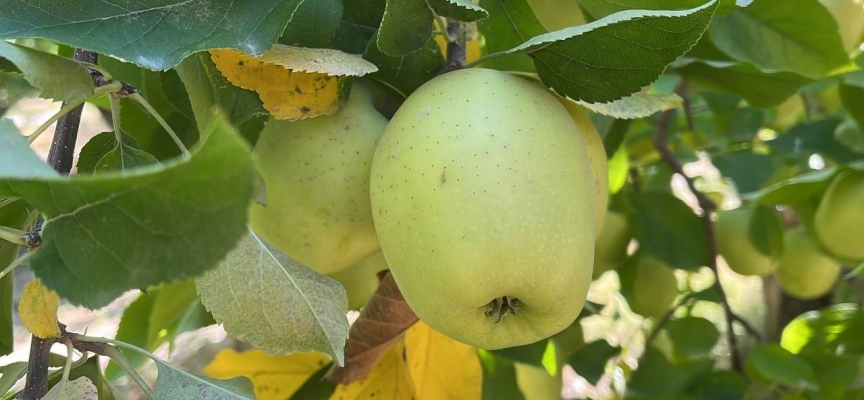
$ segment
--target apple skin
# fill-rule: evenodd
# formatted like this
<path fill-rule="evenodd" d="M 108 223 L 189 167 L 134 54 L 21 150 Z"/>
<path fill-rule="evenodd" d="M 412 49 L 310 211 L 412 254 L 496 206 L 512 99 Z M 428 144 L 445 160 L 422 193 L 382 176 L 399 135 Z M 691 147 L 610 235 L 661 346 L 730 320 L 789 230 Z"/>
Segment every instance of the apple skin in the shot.
<path fill-rule="evenodd" d="M 560 400 L 563 387 L 563 381 L 561 376 L 551 376 L 545 369 L 527 364 L 517 362 L 514 363 L 517 385 L 524 396 L 525 400 Z"/>
<path fill-rule="evenodd" d="M 590 120 L 574 101 L 564 98 L 558 97 L 559 100 L 565 107 L 574 121 L 582 138 L 586 145 L 586 149 L 588 154 L 594 179 L 595 195 L 595 216 L 596 229 L 595 234 L 599 237 L 604 226 L 608 206 L 609 188 L 608 161 L 602 139 L 594 126 Z"/>
<path fill-rule="evenodd" d="M 362 308 L 377 289 L 379 282 L 377 273 L 389 268 L 384 257 L 383 253 L 379 251 L 356 264 L 346 269 L 328 276 L 341 283 L 347 292 L 349 309 L 356 310 Z"/>
<path fill-rule="evenodd" d="M 738 208 L 730 210 L 725 210 L 718 213 L 718 218 L 715 224 L 715 228 L 718 251 L 723 257 L 730 269 L 741 275 L 748 276 L 766 276 L 776 271 L 777 260 L 760 252 L 754 245 L 750 238 L 750 220 L 753 212 L 752 208 Z"/>
<path fill-rule="evenodd" d="M 826 250 L 836 256 L 851 260 L 864 260 L 864 205 L 864 173 L 853 171 L 848 171 L 840 174 L 832 181 L 822 198 L 814 216 L 813 226 L 817 237 Z"/>
<path fill-rule="evenodd" d="M 430 327 L 468 345 L 488 349 L 498 349 L 536 342 L 561 331 L 574 321 L 584 305 L 591 278 L 594 241 L 594 192 L 591 169 L 583 141 L 565 108 L 544 88 L 510 74 L 488 69 L 472 68 L 446 73 L 427 82 L 411 95 L 390 121 L 376 151 L 372 168 L 371 195 L 374 220 L 382 248 L 394 278 L 411 308 Z M 517 315 L 487 314 L 493 303 L 506 297 L 519 299 Z"/>
<path fill-rule="evenodd" d="M 674 270 L 663 262 L 651 256 L 644 254 L 640 256 L 635 282 L 633 289 L 633 300 L 630 305 L 631 311 L 642 316 L 658 319 L 663 317 L 671 307 L 678 294 L 678 285 Z"/>
<path fill-rule="evenodd" d="M 261 175 L 266 185 L 267 207 L 253 202 L 250 212 L 250 227 L 266 240 L 301 263 L 321 273 L 327 274 L 341 271 L 380 250 L 372 218 L 368 186 L 372 159 L 377 142 L 386 127 L 387 120 L 376 111 L 367 89 L 356 80 L 349 98 L 340 111 L 334 115 L 289 122 L 271 119 L 262 132 L 253 152 Z"/>
<path fill-rule="evenodd" d="M 781 257 L 776 272 L 778 283 L 782 290 L 792 297 L 802 300 L 815 299 L 828 293 L 833 287 L 841 272 L 841 266 L 838 262 L 824 254 L 820 253 L 807 236 L 804 230 L 799 227 L 784 232 L 784 252 Z"/>
<path fill-rule="evenodd" d="M 626 259 L 627 255 L 627 250 L 633 236 L 632 230 L 630 230 L 627 218 L 624 214 L 615 211 L 611 211 L 607 213 L 603 227 L 595 243 L 593 279 L 596 279 L 607 271 L 614 270 L 621 266 Z"/>

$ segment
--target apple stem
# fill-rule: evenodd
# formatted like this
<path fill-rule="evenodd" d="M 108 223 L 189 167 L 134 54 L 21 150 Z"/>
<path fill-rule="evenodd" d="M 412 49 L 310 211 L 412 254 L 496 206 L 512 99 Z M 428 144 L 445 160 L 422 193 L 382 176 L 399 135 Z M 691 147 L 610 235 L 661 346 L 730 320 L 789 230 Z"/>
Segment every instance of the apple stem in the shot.
<path fill-rule="evenodd" d="M 499 323 L 502 319 L 508 315 L 516 315 L 518 310 L 525 306 L 525 304 L 517 298 L 508 296 L 504 296 L 499 298 L 495 298 L 486 305 L 487 310 L 485 312 L 486 317 L 496 317 L 495 324 Z"/>

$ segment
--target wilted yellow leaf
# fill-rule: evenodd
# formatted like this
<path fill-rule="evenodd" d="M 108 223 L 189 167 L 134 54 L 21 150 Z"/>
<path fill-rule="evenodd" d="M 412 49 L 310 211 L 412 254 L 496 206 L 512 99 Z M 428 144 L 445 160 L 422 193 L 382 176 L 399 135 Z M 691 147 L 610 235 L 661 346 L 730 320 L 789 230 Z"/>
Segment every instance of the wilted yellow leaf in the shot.
<path fill-rule="evenodd" d="M 239 353 L 232 349 L 224 349 L 214 357 L 213 361 L 204 368 L 204 372 L 211 377 L 219 379 L 228 379 L 240 376 L 248 377 L 252 381 L 257 399 L 262 400 L 283 400 L 291 397 L 306 381 L 312 375 L 330 361 L 330 357 L 324 354 L 315 352 L 305 353 L 294 353 L 284 356 L 272 356 L 261 350 L 251 350 Z"/>
<path fill-rule="evenodd" d="M 420 320 L 405 333 L 405 344 L 411 380 L 418 400 L 435 399 L 463 399 L 468 400 L 481 398 L 482 372 L 480 361 L 475 348 L 452 339 L 434 330 Z"/>
<path fill-rule="evenodd" d="M 40 338 L 44 338 L 58 337 L 61 333 L 59 327 L 57 317 L 57 313 L 59 305 L 59 296 L 54 292 L 44 286 L 40 280 L 37 278 L 27 284 L 23 290 L 19 304 L 18 310 L 22 323 L 29 332 Z"/>
<path fill-rule="evenodd" d="M 403 340 L 398 340 L 382 357 L 366 378 L 346 385 L 338 385 L 330 400 L 345 400 L 364 399 L 387 400 L 410 400 L 415 398 L 409 375 L 408 368 L 405 358 L 405 345 Z"/>
<path fill-rule="evenodd" d="M 234 85 L 256 91 L 261 99 L 264 107 L 277 119 L 294 120 L 308 118 L 320 115 L 331 115 L 338 111 L 342 103 L 347 97 L 347 76 L 360 76 L 377 71 L 377 67 L 358 56 L 331 49 L 308 49 L 277 44 L 270 50 L 259 57 L 252 57 L 244 53 L 233 50 L 210 50 L 211 57 L 219 71 Z"/>

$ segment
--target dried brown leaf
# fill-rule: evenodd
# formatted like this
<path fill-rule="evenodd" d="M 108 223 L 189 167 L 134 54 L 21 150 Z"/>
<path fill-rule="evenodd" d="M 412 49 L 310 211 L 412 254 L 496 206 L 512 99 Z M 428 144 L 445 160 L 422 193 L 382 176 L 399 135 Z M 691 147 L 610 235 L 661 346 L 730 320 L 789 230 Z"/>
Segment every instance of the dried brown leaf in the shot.
<path fill-rule="evenodd" d="M 330 380 L 337 383 L 346 384 L 365 378 L 394 341 L 404 332 L 419 320 L 406 302 L 389 271 L 381 272 L 379 287 L 361 311 L 360 315 L 349 330 L 349 338 L 345 345 L 345 365 L 341 368 L 334 364 L 325 377 Z"/>

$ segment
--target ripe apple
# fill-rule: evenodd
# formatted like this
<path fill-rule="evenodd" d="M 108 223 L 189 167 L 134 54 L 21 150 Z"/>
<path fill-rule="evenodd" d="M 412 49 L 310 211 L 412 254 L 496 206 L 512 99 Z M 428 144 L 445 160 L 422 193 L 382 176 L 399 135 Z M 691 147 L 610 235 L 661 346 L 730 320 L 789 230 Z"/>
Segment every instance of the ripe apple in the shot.
<path fill-rule="evenodd" d="M 862 34 L 864 34 L 864 5 L 861 0 L 819 0 L 834 17 L 838 25 L 838 29 L 845 49 L 849 52 L 855 50 L 861 42 Z"/>
<path fill-rule="evenodd" d="M 379 251 L 371 256 L 344 270 L 328 275 L 332 278 L 340 282 L 347 292 L 349 309 L 355 310 L 362 308 L 377 289 L 379 282 L 377 275 L 378 272 L 389 269 L 382 252 Z"/>
<path fill-rule="evenodd" d="M 340 111 L 334 115 L 289 122 L 271 119 L 262 132 L 254 150 L 259 171 L 266 185 L 267 206 L 252 204 L 250 214 L 250 226 L 263 238 L 301 263 L 321 273 L 334 273 L 344 269 L 377 252 L 380 248 L 372 219 L 369 195 L 369 177 L 374 149 L 388 121 L 374 109 L 368 91 L 356 80 L 349 98 Z"/>
<path fill-rule="evenodd" d="M 595 216 L 596 229 L 595 234 L 599 236 L 604 225 L 607 212 L 609 191 L 608 161 L 602 139 L 593 124 L 575 102 L 565 98 L 558 97 L 559 101 L 563 104 L 573 119 L 586 145 L 586 149 L 588 154 L 594 179 L 595 197 Z"/>
<path fill-rule="evenodd" d="M 813 224 L 816 235 L 826 250 L 836 256 L 851 260 L 864 260 L 864 206 L 864 173 L 853 171 L 848 171 L 840 174 L 833 180 L 823 196 L 814 216 Z"/>
<path fill-rule="evenodd" d="M 732 270 L 740 275 L 751 276 L 765 276 L 774 272 L 777 260 L 761 252 L 755 247 L 750 238 L 750 220 L 753 212 L 753 208 L 738 208 L 719 212 L 715 227 L 718 250 Z"/>
<path fill-rule="evenodd" d="M 627 249 L 633 236 L 632 232 L 629 228 L 628 222 L 625 215 L 611 210 L 606 216 L 604 224 L 599 236 L 595 243 L 593 278 L 594 280 L 607 271 L 616 269 L 623 264 L 627 256 Z"/>
<path fill-rule="evenodd" d="M 817 298 L 829 293 L 840 274 L 841 265 L 833 259 L 819 252 L 817 248 L 812 244 L 803 229 L 799 227 L 786 231 L 784 235 L 784 251 L 776 271 L 778 282 L 783 291 L 795 298 L 804 300 Z"/>
<path fill-rule="evenodd" d="M 545 28 L 550 31 L 558 30 L 573 26 L 584 24 L 587 22 L 583 14 L 578 1 L 574 0 L 529 0 L 528 2 L 538 19 Z"/>
<path fill-rule="evenodd" d="M 525 400 L 560 400 L 563 386 L 562 376 L 551 376 L 546 369 L 531 365 L 518 362 L 514 363 L 517 385 L 524 396 Z"/>
<path fill-rule="evenodd" d="M 663 317 L 671 307 L 678 293 L 678 287 L 674 269 L 663 262 L 646 254 L 642 254 L 639 259 L 630 306 L 631 311 L 642 316 L 658 319 Z"/>
<path fill-rule="evenodd" d="M 382 248 L 394 278 L 411 308 L 429 326 L 455 339 L 479 348 L 494 349 L 529 344 L 560 332 L 575 320 L 584 304 L 591 279 L 595 224 L 593 177 L 584 142 L 566 108 L 541 86 L 507 73 L 488 69 L 470 68 L 443 74 L 427 82 L 410 96 L 388 124 L 375 153 L 372 169 L 371 195 L 374 220 Z"/>

